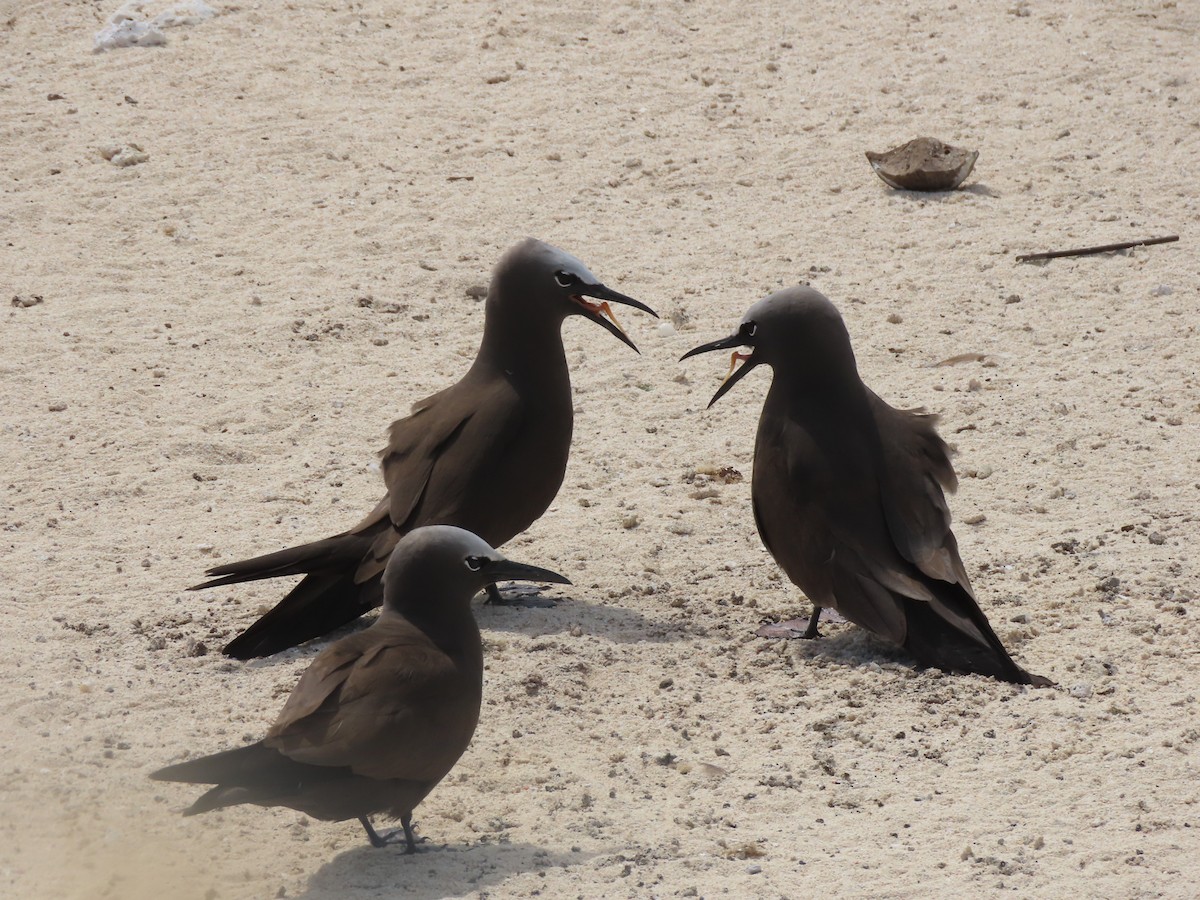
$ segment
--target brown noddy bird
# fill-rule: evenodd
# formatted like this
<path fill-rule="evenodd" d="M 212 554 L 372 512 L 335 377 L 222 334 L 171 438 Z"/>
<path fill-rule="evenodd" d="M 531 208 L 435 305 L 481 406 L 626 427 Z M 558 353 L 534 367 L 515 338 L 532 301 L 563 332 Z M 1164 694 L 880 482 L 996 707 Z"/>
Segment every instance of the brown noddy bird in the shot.
<path fill-rule="evenodd" d="M 772 294 L 749 308 L 735 334 L 690 350 L 683 359 L 705 352 L 746 347 L 749 352 L 734 352 L 729 373 L 710 402 L 710 407 L 758 364 L 770 365 L 774 373 L 757 429 L 752 480 L 753 511 L 761 540 L 789 577 L 815 605 L 805 637 L 815 638 L 821 609 L 832 608 L 852 622 L 904 648 L 923 665 L 954 672 L 976 673 L 1019 684 L 1048 685 L 1049 680 L 1026 672 L 1011 659 L 975 599 L 950 526 L 951 518 L 944 493 L 958 487 L 948 448 L 936 432 L 937 417 L 918 410 L 896 410 L 861 382 L 845 324 L 834 304 L 809 287 L 792 287 Z"/>
<path fill-rule="evenodd" d="M 163 768 L 149 776 L 157 780 L 215 785 L 183 813 L 191 815 L 243 803 L 289 807 L 321 820 L 336 821 L 358 818 L 374 847 L 381 847 L 403 834 L 410 854 L 416 848 L 411 826 L 412 810 L 452 768 L 469 744 L 478 721 L 481 701 L 483 662 L 480 633 L 469 604 L 475 593 L 499 579 L 571 584 L 556 572 L 511 561 L 474 534 L 454 526 L 430 526 L 415 529 L 398 541 L 383 574 L 384 609 L 371 627 L 343 638 L 323 650 L 304 673 L 265 738 L 253 744 Z M 379 836 L 367 817 L 382 813 L 401 820 L 402 830 Z"/>
<path fill-rule="evenodd" d="M 225 654 L 242 660 L 269 655 L 330 632 L 380 605 L 380 575 L 400 536 L 423 524 L 459 525 L 498 547 L 526 529 L 546 511 L 561 486 L 567 464 L 573 426 L 573 407 L 568 369 L 560 331 L 565 319 L 577 314 L 600 325 L 636 351 L 636 347 L 612 317 L 609 303 L 624 304 L 657 316 L 649 306 L 606 287 L 576 257 L 531 237 L 512 247 L 497 264 L 487 293 L 483 339 L 474 363 L 458 383 L 413 405 L 412 415 L 391 424 L 389 445 L 380 453 L 387 494 L 369 515 L 346 532 L 318 541 L 209 569 L 210 579 L 193 590 L 300 573 L 306 577 L 271 610 L 225 647 Z M 490 597 L 499 599 L 494 585 L 488 586 Z"/>

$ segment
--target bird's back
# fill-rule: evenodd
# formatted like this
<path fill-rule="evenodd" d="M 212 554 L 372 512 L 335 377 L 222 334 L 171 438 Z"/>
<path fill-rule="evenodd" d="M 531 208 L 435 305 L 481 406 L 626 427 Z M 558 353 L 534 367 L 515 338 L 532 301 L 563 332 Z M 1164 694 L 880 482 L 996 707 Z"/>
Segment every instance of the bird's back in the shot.
<path fill-rule="evenodd" d="M 945 492 L 957 486 L 947 447 L 936 433 L 936 418 L 919 411 L 895 410 L 863 385 L 861 402 L 843 402 L 832 410 L 783 395 L 767 396 L 756 442 L 753 484 L 754 516 L 764 543 L 792 581 L 818 606 L 834 608 L 851 621 L 905 648 L 925 665 L 989 675 L 1023 683 L 1036 680 L 1013 663 L 976 602 L 952 532 Z"/>

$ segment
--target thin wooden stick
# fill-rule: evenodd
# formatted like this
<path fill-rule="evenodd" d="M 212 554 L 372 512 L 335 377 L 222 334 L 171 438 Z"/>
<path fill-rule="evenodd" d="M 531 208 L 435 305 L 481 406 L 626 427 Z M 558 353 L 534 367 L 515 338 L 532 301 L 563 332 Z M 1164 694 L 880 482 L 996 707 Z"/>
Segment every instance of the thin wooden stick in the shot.
<path fill-rule="evenodd" d="M 1174 242 L 1180 240 L 1178 235 L 1168 236 L 1076 249 L 1035 253 L 1017 256 L 1016 261 L 1021 262 L 1088 255 L 1122 250 L 1136 247 Z"/>

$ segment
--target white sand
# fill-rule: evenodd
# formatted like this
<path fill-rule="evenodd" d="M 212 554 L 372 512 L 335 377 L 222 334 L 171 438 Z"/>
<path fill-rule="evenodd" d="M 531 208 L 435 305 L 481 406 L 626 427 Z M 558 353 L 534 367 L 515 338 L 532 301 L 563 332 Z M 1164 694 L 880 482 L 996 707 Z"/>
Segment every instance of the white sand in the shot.
<path fill-rule="evenodd" d="M 92 39 L 116 5 L 0 3 L 0 271 L 5 291 L 0 359 L 4 630 L 0 633 L 0 895 L 15 897 L 335 898 L 749 896 L 1193 896 L 1199 879 L 1197 509 L 1200 487 L 1196 224 L 1200 221 L 1200 14 L 1192 2 L 877 3 L 849 17 L 845 3 L 219 3 L 216 19 L 167 31 L 167 46 L 91 54 Z M 673 335 L 636 312 L 621 316 L 642 356 L 580 319 L 564 327 L 578 405 L 574 453 L 558 502 L 508 553 L 576 580 L 555 609 L 480 609 L 488 660 L 483 717 L 472 748 L 417 812 L 423 855 L 369 849 L 358 826 L 249 807 L 181 819 L 196 790 L 147 780 L 153 768 L 261 736 L 315 648 L 244 666 L 216 650 L 284 593 L 280 582 L 185 594 L 207 566 L 323 536 L 353 524 L 381 493 L 374 460 L 388 422 L 463 373 L 478 343 L 483 305 L 467 297 L 506 246 L 529 233 L 576 252 L 608 284 L 690 321 Z M 849 625 L 814 643 L 754 638 L 763 619 L 807 614 L 808 604 L 780 575 L 754 533 L 747 479 L 696 499 L 695 467 L 751 468 L 753 432 L 769 373 L 755 373 L 707 413 L 723 360 L 676 361 L 686 348 L 728 333 L 751 301 L 806 278 L 844 310 L 866 382 L 895 406 L 929 406 L 958 450 L 957 536 L 982 605 L 1020 663 L 1063 686 L 1041 691 L 923 671 Z M 889 191 L 862 157 L 925 133 L 982 153 L 964 191 L 927 197 Z M 1180 243 L 1106 256 L 1018 266 L 1015 253 L 1173 233 Z M 137 144 L 149 159 L 119 168 L 99 151 Z M 931 364 L 964 352 L 988 357 L 934 369 Z M 44 297 L 39 305 L 9 308 L 6 296 Z"/>

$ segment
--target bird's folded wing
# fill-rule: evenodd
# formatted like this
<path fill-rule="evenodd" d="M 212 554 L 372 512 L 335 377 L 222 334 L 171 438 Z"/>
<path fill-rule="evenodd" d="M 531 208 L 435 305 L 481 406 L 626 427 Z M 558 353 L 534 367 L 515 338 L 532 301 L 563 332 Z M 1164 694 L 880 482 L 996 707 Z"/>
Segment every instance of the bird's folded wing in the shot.
<path fill-rule="evenodd" d="M 961 585 L 969 594 L 972 590 L 951 529 L 951 515 L 945 499 L 945 491 L 955 491 L 957 484 L 947 446 L 936 432 L 937 417 L 917 410 L 895 410 L 871 395 L 880 433 L 883 463 L 880 479 L 880 492 L 888 528 L 899 553 L 928 577 Z"/>
<path fill-rule="evenodd" d="M 378 778 L 406 778 L 418 780 L 440 776 L 438 759 L 429 759 L 424 733 L 431 730 L 439 708 L 453 701 L 463 679 L 448 657 L 415 629 L 381 639 L 354 641 L 370 637 L 375 628 L 343 640 L 322 654 L 305 673 L 263 742 L 294 761 L 320 766 L 349 767 L 358 774 Z"/>
<path fill-rule="evenodd" d="M 411 416 L 394 421 L 390 427 L 388 445 L 381 453 L 381 464 L 389 498 L 389 514 L 394 525 L 402 530 L 424 494 L 435 465 L 443 453 L 457 438 L 478 409 L 474 399 L 460 383 L 415 404 Z"/>
<path fill-rule="evenodd" d="M 906 626 L 901 596 L 927 602 L 934 598 L 916 567 L 902 556 L 893 541 L 884 516 L 879 484 L 870 452 L 861 452 L 856 462 L 847 466 L 847 459 L 830 459 L 825 448 L 794 422 L 784 422 L 777 440 L 758 448 L 755 462 L 786 473 L 786 483 L 755 497 L 755 514 L 765 543 L 792 578 L 817 605 L 832 606 L 855 623 L 900 644 L 904 641 Z"/>
<path fill-rule="evenodd" d="M 414 405 L 413 414 L 392 424 L 388 446 L 381 452 L 383 474 L 389 493 L 384 503 L 395 530 L 381 533 L 356 573 L 355 580 L 359 583 L 381 572 L 399 536 L 417 525 L 454 521 L 457 507 L 473 490 L 471 474 L 480 469 L 480 462 L 500 456 L 520 427 L 522 419 L 520 397 L 505 378 L 482 380 L 465 380 Z M 381 513 L 383 504 L 354 530 L 368 529 Z M 414 513 L 419 513 L 419 521 L 412 521 Z"/>

